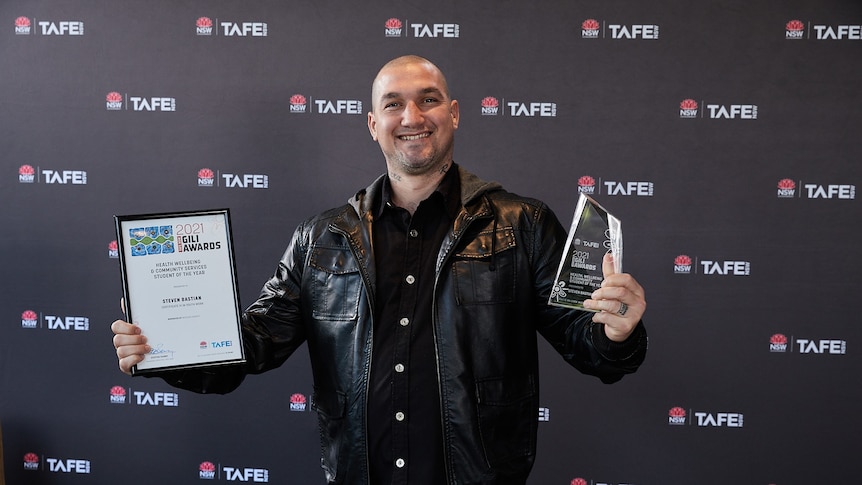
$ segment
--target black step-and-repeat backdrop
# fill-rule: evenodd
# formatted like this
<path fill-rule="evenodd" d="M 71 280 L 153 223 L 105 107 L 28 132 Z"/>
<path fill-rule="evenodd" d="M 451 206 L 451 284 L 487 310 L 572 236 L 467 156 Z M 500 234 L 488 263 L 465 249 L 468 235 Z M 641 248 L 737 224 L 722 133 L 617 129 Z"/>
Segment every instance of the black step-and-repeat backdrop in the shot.
<path fill-rule="evenodd" d="M 862 173 L 862 4 L 855 0 L 763 2 L 595 1 L 393 2 L 275 1 L 3 1 L 0 5 L 0 285 L 0 401 L 7 479 L 12 484 L 124 484 L 234 482 L 322 485 L 310 370 L 304 348 L 277 371 L 249 378 L 236 392 L 221 397 L 174 390 L 158 378 L 128 377 L 118 371 L 108 324 L 120 317 L 121 283 L 112 215 L 230 207 L 233 217 L 241 297 L 246 306 L 272 272 L 295 226 L 308 215 L 340 204 L 384 170 L 383 157 L 365 129 L 371 80 L 383 62 L 411 52 L 431 58 L 446 72 L 463 117 L 456 141 L 456 161 L 484 178 L 498 180 L 514 192 L 545 199 L 563 220 L 570 219 L 579 191 L 591 194 L 624 221 L 625 267 L 647 288 L 651 351 L 641 371 L 610 387 L 573 371 L 543 342 L 539 457 L 529 483 L 537 485 L 817 484 L 859 482 L 860 384 L 860 205 L 856 192 Z"/>

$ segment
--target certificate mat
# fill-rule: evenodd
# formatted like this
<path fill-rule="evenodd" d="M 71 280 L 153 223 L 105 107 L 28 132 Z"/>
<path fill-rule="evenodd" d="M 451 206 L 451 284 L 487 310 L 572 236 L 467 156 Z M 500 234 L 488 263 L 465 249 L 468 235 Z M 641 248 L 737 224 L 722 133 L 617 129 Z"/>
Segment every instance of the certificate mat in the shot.
<path fill-rule="evenodd" d="M 142 362 L 132 368 L 133 375 L 172 369 L 208 366 L 245 362 L 241 334 L 241 317 L 228 208 L 209 211 L 115 216 L 127 320 L 139 326 L 152 349 Z"/>

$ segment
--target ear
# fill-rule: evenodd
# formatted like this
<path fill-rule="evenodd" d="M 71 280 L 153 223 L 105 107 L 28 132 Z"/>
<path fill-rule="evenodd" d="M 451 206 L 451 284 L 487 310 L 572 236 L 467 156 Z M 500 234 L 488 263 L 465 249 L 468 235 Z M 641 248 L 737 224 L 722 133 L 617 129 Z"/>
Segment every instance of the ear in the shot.
<path fill-rule="evenodd" d="M 457 130 L 460 118 L 460 111 L 459 104 L 457 100 L 452 100 L 450 103 L 450 114 L 453 120 L 453 127 Z"/>
<path fill-rule="evenodd" d="M 368 112 L 368 128 L 373 140 L 376 141 L 378 140 L 377 136 L 376 123 L 373 112 Z"/>

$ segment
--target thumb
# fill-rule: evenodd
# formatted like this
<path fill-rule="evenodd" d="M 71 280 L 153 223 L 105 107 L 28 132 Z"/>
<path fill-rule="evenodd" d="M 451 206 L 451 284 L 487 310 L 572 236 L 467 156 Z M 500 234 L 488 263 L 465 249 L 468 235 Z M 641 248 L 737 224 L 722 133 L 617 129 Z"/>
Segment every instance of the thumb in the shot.
<path fill-rule="evenodd" d="M 604 278 L 608 278 L 611 274 L 612 275 L 616 273 L 614 263 L 614 259 L 612 253 L 609 251 L 604 255 L 602 263 L 602 269 Z"/>

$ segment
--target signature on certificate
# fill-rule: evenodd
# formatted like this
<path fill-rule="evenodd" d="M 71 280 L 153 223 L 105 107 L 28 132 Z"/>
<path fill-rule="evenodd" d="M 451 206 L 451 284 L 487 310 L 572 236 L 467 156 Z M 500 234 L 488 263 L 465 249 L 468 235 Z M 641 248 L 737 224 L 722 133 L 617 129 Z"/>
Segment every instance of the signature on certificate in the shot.
<path fill-rule="evenodd" d="M 172 359 L 174 355 L 175 351 L 174 350 L 166 349 L 164 348 L 164 344 L 158 344 L 154 345 L 148 355 L 150 355 L 152 359 L 157 360 L 168 359 Z"/>

